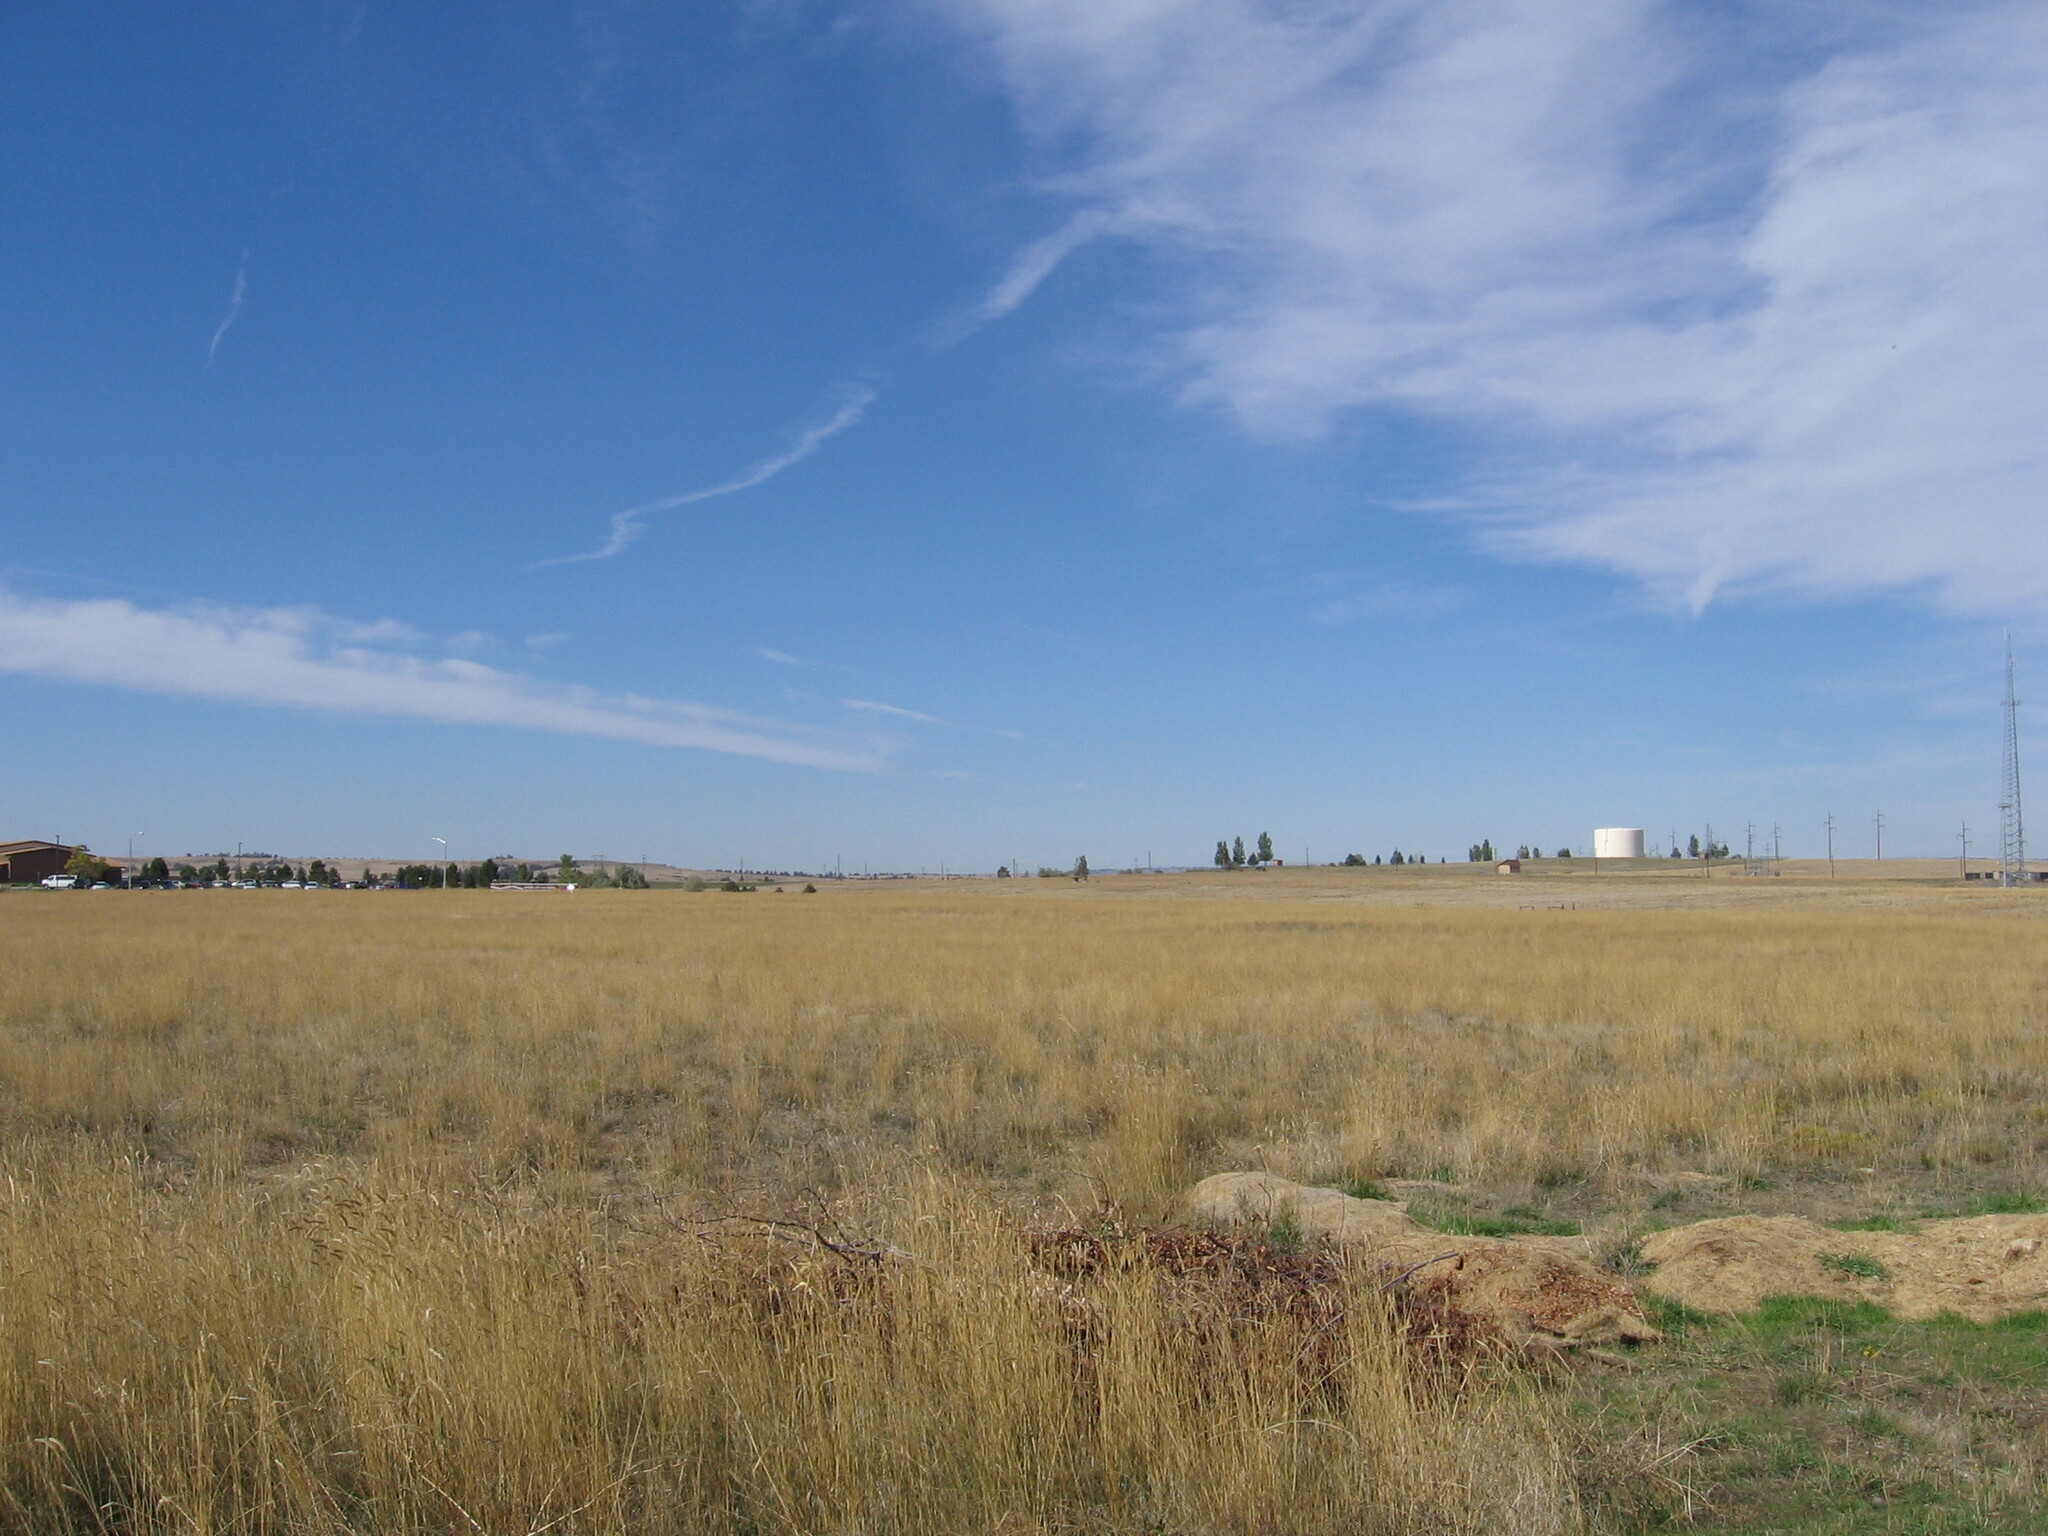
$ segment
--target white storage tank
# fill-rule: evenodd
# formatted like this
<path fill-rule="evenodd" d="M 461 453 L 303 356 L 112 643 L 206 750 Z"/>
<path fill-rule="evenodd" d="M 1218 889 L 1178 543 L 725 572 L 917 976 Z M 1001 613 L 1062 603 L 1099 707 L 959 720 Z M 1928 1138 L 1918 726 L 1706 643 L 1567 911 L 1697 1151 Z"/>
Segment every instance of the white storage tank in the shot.
<path fill-rule="evenodd" d="M 1645 857 L 1645 835 L 1642 828 L 1609 827 L 1595 829 L 1593 836 L 1593 853 L 1595 858 L 1638 859 Z"/>

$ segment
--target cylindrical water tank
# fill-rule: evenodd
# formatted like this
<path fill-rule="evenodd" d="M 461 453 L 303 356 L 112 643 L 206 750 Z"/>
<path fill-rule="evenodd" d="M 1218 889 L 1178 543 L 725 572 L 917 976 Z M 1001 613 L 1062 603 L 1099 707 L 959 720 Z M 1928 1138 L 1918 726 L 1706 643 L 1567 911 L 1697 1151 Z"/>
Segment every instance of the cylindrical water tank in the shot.
<path fill-rule="evenodd" d="M 1593 852 L 1595 858 L 1628 858 L 1639 859 L 1645 857 L 1645 836 L 1642 828 L 1607 827 L 1595 829 L 1593 836 Z"/>

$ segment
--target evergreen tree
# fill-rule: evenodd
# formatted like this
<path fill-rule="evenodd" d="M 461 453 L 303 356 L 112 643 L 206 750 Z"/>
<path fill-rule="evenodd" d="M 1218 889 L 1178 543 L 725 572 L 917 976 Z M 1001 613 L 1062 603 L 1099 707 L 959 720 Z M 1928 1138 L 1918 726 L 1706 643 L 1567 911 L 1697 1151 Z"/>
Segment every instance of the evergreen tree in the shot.
<path fill-rule="evenodd" d="M 1078 881 L 1086 881 L 1089 877 L 1089 865 L 1085 855 L 1079 855 L 1076 860 L 1072 872 L 1072 877 Z"/>
<path fill-rule="evenodd" d="M 1274 851 L 1270 835 L 1263 831 L 1259 834 L 1257 843 L 1256 860 L 1261 864 L 1274 861 Z"/>
<path fill-rule="evenodd" d="M 1234 867 L 1243 867 L 1247 861 L 1246 850 L 1241 836 L 1233 840 L 1231 855 L 1231 862 Z"/>
<path fill-rule="evenodd" d="M 1696 834 L 1689 838 L 1687 849 L 1687 856 L 1694 858 L 1700 857 L 1701 852 L 1699 839 Z"/>
<path fill-rule="evenodd" d="M 1227 869 L 1231 867 L 1231 857 L 1228 845 L 1225 841 L 1219 840 L 1214 857 L 1214 863 L 1218 868 Z"/>

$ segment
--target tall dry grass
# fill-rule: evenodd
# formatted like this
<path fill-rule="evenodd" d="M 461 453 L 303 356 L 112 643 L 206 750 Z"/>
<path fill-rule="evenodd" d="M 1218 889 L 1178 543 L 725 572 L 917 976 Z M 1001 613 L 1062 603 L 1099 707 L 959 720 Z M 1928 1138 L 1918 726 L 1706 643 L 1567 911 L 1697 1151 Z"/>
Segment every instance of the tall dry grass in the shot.
<path fill-rule="evenodd" d="M 1436 1172 L 1493 1180 L 1623 1179 L 1640 1169 L 1902 1162 L 2033 1176 L 2043 1135 L 2042 934 L 2031 922 L 1906 913 L 1578 913 L 1368 909 L 1292 902 L 1157 901 L 1033 887 L 783 895 L 217 894 L 0 898 L 0 1351 L 0 1520 L 22 1530 L 307 1531 L 1571 1530 L 1570 1479 L 1539 1418 L 1503 1384 L 1426 1382 L 1370 1304 L 1351 1308 L 1338 1368 L 1314 1378 L 1288 1336 L 1188 1321 L 1139 1268 L 1094 1298 L 1106 1320 L 1083 1369 L 1068 1317 L 1015 1238 L 1020 1209 L 1062 1198 L 1160 1211 L 1202 1172 L 1254 1160 L 1302 1177 Z M 701 1221 L 709 1213 L 818 1206 L 914 1254 L 859 1294 Z"/>
<path fill-rule="evenodd" d="M 1401 1345 L 1369 1283 L 1353 1295 L 1327 1369 L 1303 1372 L 1299 1330 L 1246 1328 L 1175 1305 L 1140 1264 L 1093 1293 L 1087 1366 L 1079 1364 L 1071 1301 L 1028 1263 L 1016 1233 L 980 1204 L 932 1186 L 866 1212 L 919 1246 L 912 1257 L 849 1265 L 741 1232 L 600 1211 L 538 1179 L 495 1180 L 429 1161 L 313 1169 L 257 1189 L 216 1177 L 169 1190 L 140 1163 L 45 1146 L 0 1199 L 0 1333 L 9 1365 L 0 1394 L 0 1525 L 19 1531 L 484 1532 L 1568 1531 L 1573 1499 L 1556 1451 L 1526 1408 L 1498 1388 L 1436 1380 Z"/>
<path fill-rule="evenodd" d="M 491 1163 L 709 1186 L 838 1187 L 910 1155 L 1000 1183 L 1155 1203 L 1219 1162 L 1256 1156 L 1287 1174 L 1593 1177 L 1668 1164 L 1736 1172 L 1781 1162 L 1993 1166 L 2031 1178 L 2048 1131 L 2041 1090 L 2048 1077 L 2048 928 L 2028 919 L 1871 912 L 1528 912 L 1132 899 L 1026 891 L 858 891 L 821 896 L 202 893 L 7 898 L 0 915 L 0 1114 L 17 1132 L 100 1131 L 169 1167 L 450 1151 Z"/>

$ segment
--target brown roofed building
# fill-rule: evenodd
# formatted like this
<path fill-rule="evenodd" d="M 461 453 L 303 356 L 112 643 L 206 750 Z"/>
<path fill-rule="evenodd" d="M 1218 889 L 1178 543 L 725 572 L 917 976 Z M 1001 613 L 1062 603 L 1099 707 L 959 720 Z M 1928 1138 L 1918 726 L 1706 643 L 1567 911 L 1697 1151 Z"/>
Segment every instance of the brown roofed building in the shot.
<path fill-rule="evenodd" d="M 61 874 L 77 849 L 68 845 L 39 840 L 0 843 L 0 883 L 33 884 L 51 875 Z"/>

